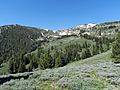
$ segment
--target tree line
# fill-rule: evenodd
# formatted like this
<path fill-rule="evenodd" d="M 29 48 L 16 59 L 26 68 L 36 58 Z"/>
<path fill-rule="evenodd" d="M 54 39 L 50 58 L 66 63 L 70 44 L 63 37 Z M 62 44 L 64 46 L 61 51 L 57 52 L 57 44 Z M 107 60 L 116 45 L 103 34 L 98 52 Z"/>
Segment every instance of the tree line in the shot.
<path fill-rule="evenodd" d="M 120 31 L 116 36 L 115 40 L 112 44 L 112 53 L 111 57 L 114 58 L 113 62 L 118 63 L 120 63 Z"/>
<path fill-rule="evenodd" d="M 31 71 L 37 68 L 43 69 L 50 68 L 55 68 L 64 66 L 71 62 L 80 60 L 88 58 L 98 54 L 106 51 L 110 49 L 110 48 L 109 44 L 107 40 L 105 41 L 104 42 L 102 38 L 95 38 L 95 41 L 93 43 L 89 43 L 87 40 L 82 43 L 83 44 L 79 43 L 71 43 L 66 45 L 61 48 L 59 48 L 56 46 L 51 46 L 51 47 L 47 49 L 41 46 L 40 48 L 39 46 L 37 53 L 32 53 L 25 55 L 25 52 L 21 51 L 17 57 L 14 56 L 10 58 L 9 63 L 9 73 L 16 73 L 20 72 Z"/>

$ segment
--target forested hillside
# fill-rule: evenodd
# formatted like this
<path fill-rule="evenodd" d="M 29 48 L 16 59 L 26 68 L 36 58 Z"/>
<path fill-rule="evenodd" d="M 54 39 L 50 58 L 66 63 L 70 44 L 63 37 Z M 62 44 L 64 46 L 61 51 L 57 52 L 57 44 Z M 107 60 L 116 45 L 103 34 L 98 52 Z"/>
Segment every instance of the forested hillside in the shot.
<path fill-rule="evenodd" d="M 88 58 L 101 53 L 105 52 L 111 48 L 111 44 L 115 39 L 116 34 L 120 31 L 120 26 L 119 22 L 110 22 L 112 23 L 108 23 L 98 24 L 91 27 L 90 25 L 84 25 L 66 30 L 56 31 L 40 29 L 26 26 L 16 25 L 11 25 L 1 26 L 0 28 L 1 32 L 0 37 L 0 54 L 1 74 L 5 74 L 6 73 L 2 73 L 3 67 L 7 73 L 17 73 L 21 72 L 32 71 L 36 69 L 43 69 L 61 67 L 66 65 L 69 63 L 80 60 Z"/>
<path fill-rule="evenodd" d="M 27 27 L 18 25 L 7 25 L 9 26 L 4 26 L 0 27 L 1 32 L 0 37 L 0 64 L 9 60 L 9 58 L 11 58 L 13 56 L 19 56 L 19 53 L 22 52 L 25 54 L 26 53 L 33 51 L 40 45 L 40 41 L 37 41 L 37 39 L 41 37 L 42 38 L 44 37 L 41 34 L 41 32 L 45 31 L 41 29 L 42 30 L 39 30 L 36 28 Z"/>
<path fill-rule="evenodd" d="M 113 62 L 116 63 L 120 63 L 120 34 L 119 32 L 116 36 L 115 40 L 112 45 L 112 56 L 110 57 L 114 58 Z"/>
<path fill-rule="evenodd" d="M 77 90 L 81 89 L 90 90 L 101 90 L 105 89 L 109 90 L 116 90 L 120 88 L 119 76 L 120 50 L 120 22 L 108 22 L 110 23 L 94 24 L 88 24 L 82 25 L 72 28 L 65 30 L 59 30 L 57 31 L 40 29 L 26 26 L 16 25 L 11 25 L 1 26 L 0 29 L 0 72 L 1 76 L 0 87 L 1 90 L 10 90 L 8 89 L 15 90 L 15 89 L 22 90 L 20 89 L 27 90 L 56 90 L 54 89 L 61 90 Z M 3 76 L 7 73 L 8 75 Z"/>

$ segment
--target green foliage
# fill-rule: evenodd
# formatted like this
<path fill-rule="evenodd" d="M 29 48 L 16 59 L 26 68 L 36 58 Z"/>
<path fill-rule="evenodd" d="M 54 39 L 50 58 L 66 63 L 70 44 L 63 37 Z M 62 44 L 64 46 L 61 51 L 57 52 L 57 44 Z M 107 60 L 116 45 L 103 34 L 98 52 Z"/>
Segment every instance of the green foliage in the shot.
<path fill-rule="evenodd" d="M 97 46 L 93 45 L 92 48 L 92 56 L 99 54 L 99 50 L 98 50 Z"/>
<path fill-rule="evenodd" d="M 110 61 L 112 60 L 110 57 L 111 51 L 109 51 L 98 55 L 96 55 L 90 58 L 88 58 L 84 60 L 74 62 L 63 67 L 52 69 L 41 70 L 35 71 L 34 72 L 28 79 L 21 79 L 13 80 L 9 81 L 2 85 L 0 85 L 0 90 L 10 90 L 8 89 L 15 90 L 52 90 L 89 90 L 116 90 L 116 88 L 120 87 L 120 85 L 118 81 L 119 75 L 119 67 L 117 67 Z M 115 84 L 114 86 L 112 83 L 114 80 Z M 111 69 L 110 71 L 110 67 L 112 67 Z M 17 74 L 15 75 L 19 75 L 21 74 Z M 114 72 L 115 70 L 115 74 Z M 112 87 L 111 85 L 112 84 Z"/>
<path fill-rule="evenodd" d="M 15 25 L 7 27 L 8 26 L 2 27 L 2 30 L 0 38 L 0 60 L 0 64 L 9 60 L 9 65 L 10 69 L 8 70 L 10 73 L 14 73 L 27 71 L 31 71 L 37 68 L 44 69 L 49 68 L 60 67 L 65 66 L 65 65 L 74 61 L 80 60 L 83 59 L 88 58 L 90 57 L 106 51 L 110 49 L 109 47 L 109 43 L 112 42 L 108 38 L 103 36 L 99 37 L 94 36 L 86 34 L 82 34 L 82 32 L 80 37 L 74 35 L 68 36 L 63 36 L 63 37 L 50 42 L 45 42 L 41 44 L 41 42 L 37 42 L 36 39 L 39 39 L 37 38 L 42 37 L 41 32 L 45 32 L 46 34 L 46 31 L 39 30 L 35 28 L 20 26 L 18 25 L 14 26 Z M 98 32 L 96 33 L 99 33 L 101 35 L 102 30 Z M 22 55 L 21 51 L 25 52 Z"/>
<path fill-rule="evenodd" d="M 9 60 L 9 73 L 17 73 L 24 72 L 26 70 L 25 67 L 24 58 L 23 60 L 24 53 L 20 53 L 19 56 L 19 57 L 12 56 Z"/>
<path fill-rule="evenodd" d="M 10 59 L 12 55 L 17 56 L 20 52 L 20 50 L 22 50 L 27 53 L 32 51 L 36 49 L 40 44 L 40 42 L 36 42 L 35 39 L 39 38 L 40 35 L 41 37 L 41 30 L 33 29 L 35 28 L 30 28 L 22 26 L 16 25 L 17 26 L 12 25 L 10 26 L 6 27 L 8 26 L 1 27 L 0 43 L 0 64 L 4 62 L 6 62 Z"/>
<path fill-rule="evenodd" d="M 113 60 L 113 62 L 118 63 L 120 63 L 120 33 L 118 33 L 118 36 L 117 34 L 115 42 L 112 43 L 112 57 L 116 59 Z"/>
<path fill-rule="evenodd" d="M 64 45 L 63 44 L 66 42 L 62 42 L 62 45 L 61 42 L 60 40 L 60 44 L 55 45 L 51 45 L 50 47 L 49 43 L 47 43 L 44 45 L 38 48 L 38 49 L 35 53 L 25 54 L 27 55 L 23 54 L 21 57 L 21 54 L 17 56 L 20 56 L 16 58 L 15 56 L 11 58 L 9 66 L 10 66 L 10 73 L 14 73 L 27 71 L 31 71 L 37 68 L 43 69 L 50 68 L 60 67 L 65 66 L 65 65 L 74 61 L 79 61 L 77 60 L 85 59 L 98 54 L 101 52 L 107 51 L 105 50 L 104 50 L 103 46 L 106 45 L 105 41 L 103 45 L 102 39 L 96 38 L 94 39 L 97 39 L 96 42 L 90 41 L 93 43 L 91 43 L 85 39 L 84 41 L 78 42 L 80 38 L 79 39 L 77 38 L 76 42 L 74 38 L 74 41 L 71 40 L 71 42 L 67 43 Z M 48 44 L 48 47 L 45 45 Z M 20 62 L 19 63 L 19 64 L 16 63 Z"/>

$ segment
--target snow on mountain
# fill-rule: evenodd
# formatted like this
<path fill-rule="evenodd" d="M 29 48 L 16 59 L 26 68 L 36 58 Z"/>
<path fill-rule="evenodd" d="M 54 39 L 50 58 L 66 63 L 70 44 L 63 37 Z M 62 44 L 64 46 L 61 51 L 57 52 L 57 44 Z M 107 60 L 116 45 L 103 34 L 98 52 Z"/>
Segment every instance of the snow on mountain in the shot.
<path fill-rule="evenodd" d="M 60 36 L 65 35 L 67 35 L 67 32 L 60 32 L 59 34 Z"/>
<path fill-rule="evenodd" d="M 47 31 L 50 29 L 43 29 Z"/>
<path fill-rule="evenodd" d="M 54 31 L 53 29 L 53 33 L 56 33 L 55 29 Z"/>
<path fill-rule="evenodd" d="M 83 24 L 76 27 L 77 28 L 81 28 L 82 29 L 84 28 L 88 29 L 93 27 L 97 25 L 95 24 Z"/>

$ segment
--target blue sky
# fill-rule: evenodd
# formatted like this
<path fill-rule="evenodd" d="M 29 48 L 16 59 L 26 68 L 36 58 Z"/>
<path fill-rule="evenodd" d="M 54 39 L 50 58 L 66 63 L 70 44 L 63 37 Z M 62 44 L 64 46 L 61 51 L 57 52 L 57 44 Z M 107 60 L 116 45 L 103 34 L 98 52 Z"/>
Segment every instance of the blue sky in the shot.
<path fill-rule="evenodd" d="M 0 0 L 0 25 L 13 24 L 18 24 L 37 27 L 43 28 L 54 29 L 54 30 L 61 29 L 69 28 L 80 24 L 94 23 L 98 23 L 110 21 L 116 21 L 120 20 L 120 0 Z"/>

